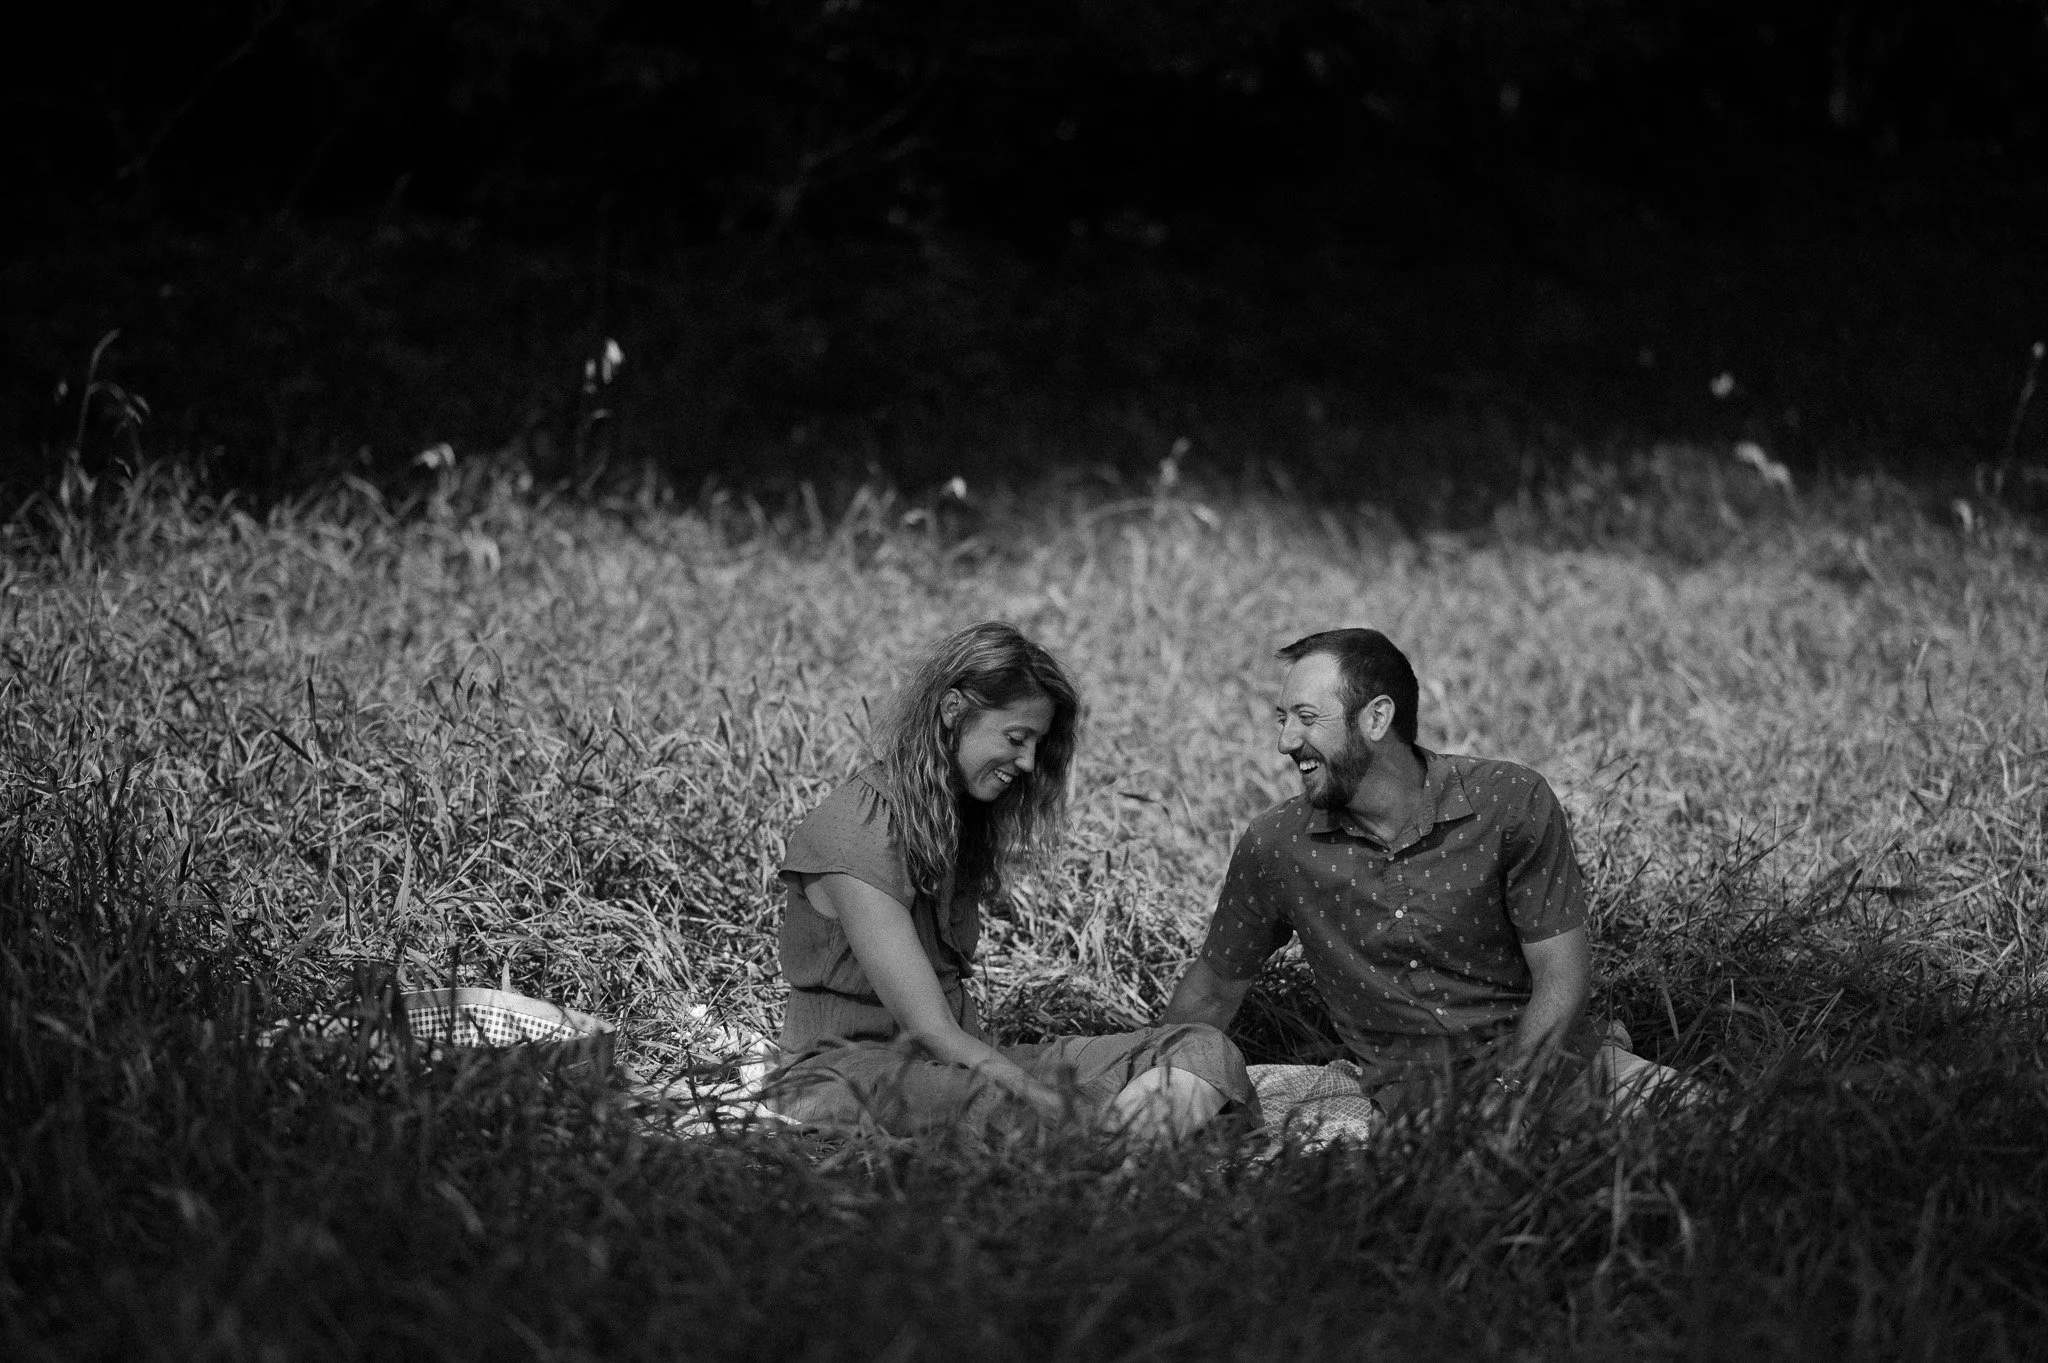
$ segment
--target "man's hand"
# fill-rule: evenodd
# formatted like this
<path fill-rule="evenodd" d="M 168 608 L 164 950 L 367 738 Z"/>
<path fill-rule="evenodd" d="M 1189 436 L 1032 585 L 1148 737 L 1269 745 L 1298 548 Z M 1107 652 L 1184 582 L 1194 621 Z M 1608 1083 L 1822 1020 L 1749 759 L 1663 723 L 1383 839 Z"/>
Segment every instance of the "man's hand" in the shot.
<path fill-rule="evenodd" d="M 1249 979 L 1235 981 L 1224 979 L 1198 957 L 1179 980 L 1161 1021 L 1162 1025 L 1189 1023 L 1210 1025 L 1222 1030 L 1226 1029 L 1241 1005 L 1253 981 Z"/>
<path fill-rule="evenodd" d="M 1587 930 L 1583 926 L 1521 947 L 1532 977 L 1532 994 L 1517 1027 L 1505 1070 L 1512 1077 L 1544 1064 L 1564 1042 L 1587 1000 L 1591 981 L 1590 947 Z"/>

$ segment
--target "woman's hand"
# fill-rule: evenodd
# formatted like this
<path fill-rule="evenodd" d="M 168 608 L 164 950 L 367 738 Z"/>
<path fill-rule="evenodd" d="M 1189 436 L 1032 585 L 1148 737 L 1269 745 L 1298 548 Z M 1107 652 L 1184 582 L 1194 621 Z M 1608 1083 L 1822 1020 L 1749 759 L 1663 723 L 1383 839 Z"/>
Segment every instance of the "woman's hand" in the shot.
<path fill-rule="evenodd" d="M 1054 1125 L 1064 1124 L 1075 1115 L 1075 1108 L 1068 1095 L 1026 1074 L 1006 1057 L 1000 1057 L 1009 1071 L 1009 1075 L 1000 1075 L 991 1067 L 983 1067 L 983 1072 L 1015 1098 L 1030 1106 L 1045 1121 Z"/>

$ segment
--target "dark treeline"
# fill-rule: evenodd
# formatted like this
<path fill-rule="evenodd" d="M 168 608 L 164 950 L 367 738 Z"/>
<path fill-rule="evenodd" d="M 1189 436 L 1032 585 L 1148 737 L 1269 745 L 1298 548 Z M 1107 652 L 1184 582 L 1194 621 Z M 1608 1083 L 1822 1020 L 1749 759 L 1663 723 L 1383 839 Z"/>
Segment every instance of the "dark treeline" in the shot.
<path fill-rule="evenodd" d="M 474 304 L 526 290 L 529 328 L 576 333 L 503 356 L 509 368 L 568 364 L 603 332 L 638 331 L 635 366 L 684 346 L 660 318 L 693 307 L 698 348 L 738 361 L 667 377 L 720 396 L 685 415 L 646 413 L 638 440 L 690 446 L 703 466 L 788 435 L 806 411 L 886 463 L 907 402 L 927 415 L 966 381 L 944 370 L 964 344 L 950 325 L 875 324 L 879 297 L 918 314 L 994 308 L 986 328 L 1002 332 L 1033 296 L 1085 311 L 1142 274 L 1141 292 L 1203 295 L 1122 349 L 1138 357 L 1115 385 L 1214 389 L 1215 373 L 1184 361 L 1209 314 L 1229 315 L 1260 357 L 1234 374 L 1251 389 L 1286 371 L 1325 385 L 1332 340 L 1300 301 L 1384 295 L 1398 271 L 1474 265 L 1477 292 L 1578 291 L 1566 330 L 1605 326 L 1596 276 L 1618 225 L 1661 223 L 1695 245 L 1802 225 L 2014 254 L 2036 226 L 2048 148 L 2048 14 L 2039 0 L 1808 0 L 1555 0 L 1277 0 L 1261 5 L 1094 0 L 1012 6 L 837 0 L 653 4 L 629 0 L 202 0 L 173 7 L 89 0 L 46 10 L 56 40 L 10 45 L 4 153 L 12 195 L 8 399 L 31 408 L 50 376 L 77 368 L 98 327 L 122 326 L 134 381 L 208 388 L 146 358 L 153 337 L 204 322 L 149 314 L 145 296 L 201 293 L 218 249 L 267 297 L 282 344 L 351 348 L 360 318 L 306 324 L 303 276 L 340 270 L 372 282 L 342 290 L 364 316 L 434 306 L 414 275 L 463 275 Z M 331 460 L 352 438 L 333 423 L 309 444 L 296 408 L 237 425 L 219 401 L 176 433 L 195 445 L 224 437 L 247 474 Z M 447 403 L 362 439 L 400 447 L 434 425 L 495 442 L 557 419 L 519 413 L 521 380 L 464 401 L 505 409 L 487 432 Z M 1052 342 L 981 345 L 1005 386 L 1073 387 Z M 1521 363 L 1424 340 L 1405 347 L 1433 372 Z M 1607 347 L 1631 357 L 1686 345 L 1643 324 Z M 1987 323 L 2006 352 L 2027 325 L 2018 306 Z M 18 425 L 30 447 L 49 445 L 47 412 Z M 334 224 L 374 224 L 378 236 L 335 239 Z M 376 254 L 397 233 L 409 241 L 404 262 Z M 1293 298 L 1303 335 L 1271 321 Z M 849 274 L 875 287 L 849 298 Z"/>
<path fill-rule="evenodd" d="M 174 6 L 87 2 L 50 8 L 59 41 L 17 48 L 8 181 L 203 218 L 293 210 L 353 212 L 399 202 L 540 237 L 587 230 L 605 212 L 670 241 L 783 226 L 878 232 L 935 215 L 1042 250 L 1084 225 L 1133 210 L 1262 223 L 1309 211 L 1321 221 L 1378 216 L 1423 185 L 1479 201 L 1511 193 L 1514 180 L 1567 171 L 1628 188 L 1673 211 L 1717 212 L 1763 200 L 1819 154 L 1850 175 L 1933 159 L 1950 170 L 2048 158 L 2048 30 L 2039 0 L 1938 4 L 1917 0 L 1554 0 L 1280 0 L 1258 5 L 1109 0 L 997 7 L 897 0 L 666 4 L 611 0 L 207 0 Z"/>

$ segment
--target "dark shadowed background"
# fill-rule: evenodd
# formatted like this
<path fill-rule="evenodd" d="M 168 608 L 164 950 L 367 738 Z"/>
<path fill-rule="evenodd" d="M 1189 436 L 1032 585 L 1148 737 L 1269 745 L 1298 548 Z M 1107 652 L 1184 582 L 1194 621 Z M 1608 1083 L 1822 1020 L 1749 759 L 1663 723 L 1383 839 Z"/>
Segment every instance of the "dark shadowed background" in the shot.
<path fill-rule="evenodd" d="M 593 488 L 658 471 L 676 483 L 844 489 L 878 474 L 913 490 L 958 475 L 1144 477 L 1180 442 L 1188 468 L 1373 497 L 1411 521 L 1457 524 L 1561 461 L 1677 441 L 1754 441 L 1799 474 L 1872 466 L 1943 481 L 2039 468 L 2048 419 L 2020 408 L 2030 345 L 2048 332 L 2048 11 L 2039 0 L 1550 0 L 1062 0 L 1012 6 L 885 0 L 419 0 L 201 0 L 174 6 L 84 0 L 46 9 L 44 38 L 9 44 L 4 97 L 4 430 L 14 491 L 48 477 L 73 451 L 87 469 L 139 454 L 201 461 L 215 480 L 268 496 L 345 474 L 397 479 L 427 447 L 520 460 L 538 477 Z"/>

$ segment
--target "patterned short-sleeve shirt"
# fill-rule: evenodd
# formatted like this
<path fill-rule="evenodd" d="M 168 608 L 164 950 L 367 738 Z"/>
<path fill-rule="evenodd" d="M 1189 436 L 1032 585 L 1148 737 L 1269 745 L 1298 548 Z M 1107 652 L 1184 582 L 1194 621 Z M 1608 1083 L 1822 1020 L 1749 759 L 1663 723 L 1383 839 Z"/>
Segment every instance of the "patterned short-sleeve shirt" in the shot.
<path fill-rule="evenodd" d="M 1314 980 L 1343 1041 L 1361 1061 L 1380 1066 L 1442 1053 L 1444 1044 L 1484 1043 L 1510 1031 L 1531 996 L 1531 977 L 1521 946 L 1584 926 L 1585 892 L 1563 809 L 1540 774 L 1507 762 L 1425 752 L 1425 788 L 1415 819 L 1386 847 L 1346 811 L 1319 811 L 1298 795 L 1256 817 L 1234 851 L 1201 958 L 1223 979 L 1250 979 L 1269 956 L 1298 934 Z"/>

